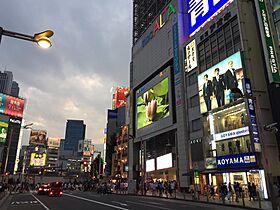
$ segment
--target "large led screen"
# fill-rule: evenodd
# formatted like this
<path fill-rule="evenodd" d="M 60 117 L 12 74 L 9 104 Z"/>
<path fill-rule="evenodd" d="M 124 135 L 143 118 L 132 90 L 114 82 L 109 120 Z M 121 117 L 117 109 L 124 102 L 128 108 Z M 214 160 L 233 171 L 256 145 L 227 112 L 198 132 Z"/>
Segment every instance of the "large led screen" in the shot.
<path fill-rule="evenodd" d="M 30 166 L 40 167 L 45 166 L 46 160 L 46 153 L 40 154 L 35 153 L 31 153 L 30 164 Z"/>
<path fill-rule="evenodd" d="M 8 127 L 8 123 L 4 122 L 0 122 L 0 144 L 5 144 L 7 136 Z"/>
<path fill-rule="evenodd" d="M 241 53 L 237 52 L 204 72 L 198 75 L 198 83 L 200 103 L 200 110 L 202 114 L 216 108 L 221 107 L 232 102 L 237 100 L 238 98 L 243 97 L 244 92 L 243 91 L 243 86 L 242 81 L 244 76 L 243 73 L 243 68 L 241 58 Z"/>
<path fill-rule="evenodd" d="M 137 98 L 137 128 L 139 129 L 149 125 L 159 120 L 168 116 L 169 116 L 169 99 L 168 95 L 169 87 L 169 78 L 167 77 L 157 84 L 151 88 L 142 95 Z"/>

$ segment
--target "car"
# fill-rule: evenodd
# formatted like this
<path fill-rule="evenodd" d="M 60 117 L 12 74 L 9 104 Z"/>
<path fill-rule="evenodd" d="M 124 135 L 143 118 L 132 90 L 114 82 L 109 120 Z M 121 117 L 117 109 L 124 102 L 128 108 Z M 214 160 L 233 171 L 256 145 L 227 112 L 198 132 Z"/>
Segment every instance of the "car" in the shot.
<path fill-rule="evenodd" d="M 44 184 L 40 185 L 37 189 L 37 195 L 48 195 L 49 191 L 49 185 L 47 184 Z"/>
<path fill-rule="evenodd" d="M 48 185 L 50 186 L 48 194 L 50 197 L 53 196 L 62 196 L 63 192 L 63 183 L 61 182 L 52 182 Z"/>

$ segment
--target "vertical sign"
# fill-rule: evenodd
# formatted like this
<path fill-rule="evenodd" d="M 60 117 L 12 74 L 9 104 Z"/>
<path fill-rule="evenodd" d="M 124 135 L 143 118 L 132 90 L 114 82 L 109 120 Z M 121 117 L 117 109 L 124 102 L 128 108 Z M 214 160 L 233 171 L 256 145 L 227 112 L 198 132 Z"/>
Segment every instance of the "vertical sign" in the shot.
<path fill-rule="evenodd" d="M 189 43 L 186 47 L 186 64 L 185 69 L 188 73 L 189 72 L 195 68 L 196 68 L 198 64 L 197 63 L 197 55 L 195 38 L 193 41 Z"/>
<path fill-rule="evenodd" d="M 255 151 L 257 152 L 261 152 L 261 148 L 260 141 L 259 133 L 257 125 L 257 121 L 255 111 L 254 103 L 253 99 L 250 99 L 249 97 L 248 102 L 249 113 L 251 129 L 254 143 Z"/>
<path fill-rule="evenodd" d="M 271 25 L 268 14 L 266 6 L 265 0 L 255 0 L 255 2 L 257 9 L 257 13 L 259 24 L 259 25 L 261 32 L 262 42 L 264 50 L 265 57 L 267 68 L 269 80 L 270 83 L 280 83 L 280 74 L 279 69 L 276 52 L 275 46 L 272 34 Z"/>
<path fill-rule="evenodd" d="M 180 77 L 181 77 L 180 73 L 179 54 L 179 42 L 178 27 L 178 23 L 177 21 L 173 24 L 172 28 L 173 36 L 173 62 L 174 68 L 175 92 L 176 102 L 176 106 L 178 106 L 182 105 L 182 100 L 181 85 L 181 81 Z"/>

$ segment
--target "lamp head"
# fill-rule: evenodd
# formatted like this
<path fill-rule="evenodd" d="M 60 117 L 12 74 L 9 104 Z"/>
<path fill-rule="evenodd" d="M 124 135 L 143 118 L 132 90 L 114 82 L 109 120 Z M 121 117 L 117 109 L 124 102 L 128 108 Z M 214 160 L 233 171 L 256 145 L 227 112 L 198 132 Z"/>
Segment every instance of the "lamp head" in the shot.
<path fill-rule="evenodd" d="M 51 47 L 52 45 L 52 44 L 49 38 L 52 36 L 53 36 L 54 32 L 50 30 L 48 30 L 43 32 L 35 34 L 34 35 L 33 40 L 42 48 L 46 49 Z"/>

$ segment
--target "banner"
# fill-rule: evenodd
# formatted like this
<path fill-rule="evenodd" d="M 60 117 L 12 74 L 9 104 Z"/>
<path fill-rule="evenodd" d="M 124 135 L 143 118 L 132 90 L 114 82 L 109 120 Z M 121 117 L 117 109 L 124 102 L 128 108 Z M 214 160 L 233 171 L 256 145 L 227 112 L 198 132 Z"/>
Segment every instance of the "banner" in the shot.
<path fill-rule="evenodd" d="M 45 145 L 46 143 L 46 138 L 47 132 L 42 130 L 32 130 L 30 134 L 30 139 L 29 143 L 31 144 L 38 145 Z"/>

